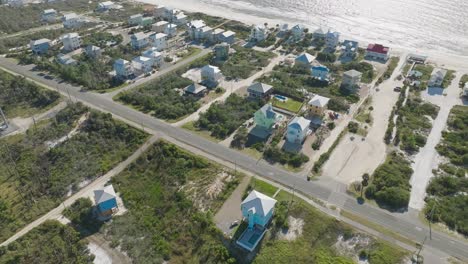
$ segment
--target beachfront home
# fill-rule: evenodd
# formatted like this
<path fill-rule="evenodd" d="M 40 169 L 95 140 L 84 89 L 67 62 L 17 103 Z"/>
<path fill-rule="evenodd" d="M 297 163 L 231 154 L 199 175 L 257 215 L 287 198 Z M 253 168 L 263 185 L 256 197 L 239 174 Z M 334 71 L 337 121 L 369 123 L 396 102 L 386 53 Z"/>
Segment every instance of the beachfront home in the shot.
<path fill-rule="evenodd" d="M 185 25 L 188 21 L 188 16 L 183 13 L 184 12 L 180 12 L 174 16 L 173 19 L 174 20 L 169 20 L 178 25 Z"/>
<path fill-rule="evenodd" d="M 409 78 L 416 79 L 420 79 L 423 75 L 423 73 L 419 71 L 415 70 L 410 70 L 412 71 L 409 71 L 407 75 Z"/>
<path fill-rule="evenodd" d="M 315 95 L 309 102 L 308 104 L 309 108 L 309 113 L 314 116 L 322 116 L 325 112 L 327 110 L 327 106 L 329 102 L 330 99 L 329 98 L 318 95 Z"/>
<path fill-rule="evenodd" d="M 150 44 L 154 47 L 159 51 L 161 51 L 167 48 L 167 35 L 163 33 L 152 33 L 148 36 L 149 38 Z"/>
<path fill-rule="evenodd" d="M 266 228 L 271 221 L 272 217 L 273 217 L 276 200 L 265 195 L 257 191 L 253 190 L 249 194 L 244 200 L 241 204 L 241 209 L 244 220 L 248 222 L 248 227 L 242 234 L 236 242 L 237 244 L 250 252 L 254 250 L 263 237 L 266 231 Z"/>
<path fill-rule="evenodd" d="M 195 21 L 191 21 L 188 25 L 188 31 L 190 38 L 194 40 L 198 40 L 203 38 L 202 27 L 203 29 L 206 25 L 204 21 L 202 20 L 193 20 Z"/>
<path fill-rule="evenodd" d="M 73 28 L 80 28 L 83 23 L 83 21 L 80 16 L 75 13 L 69 13 L 63 15 L 62 20 L 64 28 L 70 29 Z"/>
<path fill-rule="evenodd" d="M 120 5 L 116 5 L 114 2 L 110 1 L 106 1 L 104 2 L 98 3 L 97 11 L 102 12 L 103 12 L 114 9 L 120 9 L 123 7 Z"/>
<path fill-rule="evenodd" d="M 248 93 L 250 98 L 256 99 L 260 99 L 269 100 L 271 95 L 273 92 L 273 87 L 270 85 L 258 82 L 256 82 L 249 86 L 247 90 Z"/>
<path fill-rule="evenodd" d="M 258 25 L 253 25 L 251 31 L 251 33 L 249 39 L 250 42 L 260 42 L 266 39 L 267 37 L 267 29 L 264 24 L 260 24 Z"/>
<path fill-rule="evenodd" d="M 229 30 L 224 32 L 218 36 L 218 41 L 221 42 L 229 44 L 234 44 L 236 40 L 236 33 L 232 31 Z"/>
<path fill-rule="evenodd" d="M 117 78 L 126 79 L 132 76 L 133 74 L 133 69 L 131 64 L 129 61 L 122 59 L 118 59 L 114 62 L 113 67 L 114 71 L 115 70 Z"/>
<path fill-rule="evenodd" d="M 88 45 L 87 47 L 86 45 L 85 51 L 86 55 L 91 58 L 97 58 L 101 57 L 102 53 L 102 49 L 100 47 L 92 45 Z"/>
<path fill-rule="evenodd" d="M 23 0 L 8 0 L 7 2 L 9 6 L 14 7 L 22 7 L 25 3 L 25 1 Z"/>
<path fill-rule="evenodd" d="M 154 64 L 152 59 L 147 57 L 142 56 L 138 56 L 133 59 L 131 64 L 134 70 L 135 75 L 139 76 L 138 75 L 150 73 L 153 69 L 153 66 Z"/>
<path fill-rule="evenodd" d="M 183 89 L 186 95 L 190 95 L 198 97 L 202 97 L 206 95 L 208 91 L 206 87 L 202 85 L 195 83 L 193 83 Z"/>
<path fill-rule="evenodd" d="M 305 29 L 303 25 L 298 24 L 291 28 L 291 34 L 294 40 L 296 41 L 301 40 L 304 36 L 304 29 Z"/>
<path fill-rule="evenodd" d="M 177 35 L 177 25 L 175 24 L 169 23 L 171 24 L 166 25 L 165 30 L 164 28 L 164 33 L 169 37 L 167 38 L 171 38 Z"/>
<path fill-rule="evenodd" d="M 358 42 L 350 40 L 345 40 L 342 45 L 341 48 L 342 54 L 341 52 L 342 57 L 350 58 L 354 58 L 357 54 L 359 46 Z"/>
<path fill-rule="evenodd" d="M 309 125 L 310 127 L 310 120 L 306 119 L 303 117 L 295 117 L 288 125 L 287 129 L 286 140 L 287 142 L 295 144 L 302 144 L 305 139 L 307 136 L 310 130 Z"/>
<path fill-rule="evenodd" d="M 343 75 L 341 87 L 342 87 L 352 92 L 354 92 L 361 87 L 359 87 L 361 81 L 362 73 L 358 71 L 354 70 L 350 70 L 348 71 L 343 73 Z"/>
<path fill-rule="evenodd" d="M 58 63 L 67 66 L 74 66 L 78 64 L 78 62 L 74 59 L 67 55 L 61 53 L 57 55 L 57 59 Z"/>
<path fill-rule="evenodd" d="M 210 65 L 205 65 L 201 70 L 201 75 L 202 81 L 204 85 L 211 88 L 217 86 L 222 77 L 222 75 L 221 71 L 218 67 Z"/>
<path fill-rule="evenodd" d="M 208 41 L 213 41 L 213 28 L 209 27 L 210 26 L 206 26 L 202 28 L 200 32 L 201 38 L 202 39 Z"/>
<path fill-rule="evenodd" d="M 372 59 L 374 60 L 378 60 L 386 62 L 388 60 L 389 56 L 390 48 L 382 45 L 380 44 L 369 44 L 366 50 L 366 58 Z"/>
<path fill-rule="evenodd" d="M 128 20 L 128 24 L 131 26 L 136 26 L 140 24 L 143 18 L 143 15 L 141 14 L 137 14 L 130 16 Z"/>
<path fill-rule="evenodd" d="M 159 21 L 155 23 L 152 26 L 152 31 L 153 31 L 157 33 L 164 33 L 164 31 L 166 27 L 169 23 L 170 22 L 164 21 Z"/>
<path fill-rule="evenodd" d="M 41 16 L 43 22 L 51 23 L 56 22 L 58 13 L 55 9 L 48 9 L 44 10 Z"/>
<path fill-rule="evenodd" d="M 341 33 L 328 31 L 325 36 L 325 48 L 329 51 L 335 51 L 337 46 L 339 43 L 340 34 Z"/>
<path fill-rule="evenodd" d="M 133 49 L 138 50 L 147 47 L 150 43 L 149 34 L 146 34 L 142 32 L 138 32 L 134 34 L 133 34 L 130 39 L 131 39 L 131 45 Z"/>
<path fill-rule="evenodd" d="M 51 42 L 49 39 L 45 39 L 45 38 L 43 39 L 35 40 L 30 42 L 30 47 L 33 54 L 39 55 L 46 54 L 50 48 Z"/>
<path fill-rule="evenodd" d="M 153 23 L 153 18 L 151 17 L 143 17 L 140 22 L 139 25 L 143 27 L 152 25 Z"/>
<path fill-rule="evenodd" d="M 466 82 L 463 89 L 463 95 L 464 97 L 468 97 L 468 82 Z"/>
<path fill-rule="evenodd" d="M 431 77 L 428 83 L 429 88 L 430 87 L 433 87 L 442 88 L 443 81 L 447 73 L 447 70 L 439 68 L 437 68 L 433 70 Z"/>
<path fill-rule="evenodd" d="M 153 47 L 151 47 L 143 52 L 142 55 L 143 56 L 149 58 L 151 58 L 153 61 L 153 66 L 158 67 L 162 64 L 163 60 L 163 55 L 159 52 L 158 52 L 157 48 Z"/>
<path fill-rule="evenodd" d="M 72 51 L 77 49 L 80 48 L 81 44 L 81 39 L 78 33 L 69 33 L 61 36 L 61 40 L 63 44 L 63 49 L 66 51 Z"/>
<path fill-rule="evenodd" d="M 254 121 L 256 125 L 257 126 L 267 131 L 271 130 L 283 117 L 282 115 L 275 112 L 270 102 L 269 104 L 266 104 L 254 114 Z"/>
<path fill-rule="evenodd" d="M 315 59 L 315 57 L 308 53 L 303 53 L 295 59 L 295 65 L 300 66 L 306 67 L 310 67 Z"/>
<path fill-rule="evenodd" d="M 313 66 L 311 69 L 312 73 L 312 77 L 321 81 L 327 82 L 329 81 L 329 77 L 330 71 L 326 66 L 320 65 L 318 66 Z"/>
<path fill-rule="evenodd" d="M 326 32 L 321 28 L 319 28 L 313 32 L 313 38 L 322 39 L 324 39 L 326 35 Z"/>
<path fill-rule="evenodd" d="M 166 7 L 162 5 L 157 5 L 159 6 L 155 6 L 153 13 L 153 15 L 155 18 L 156 19 L 164 19 L 165 17 L 165 13 L 167 8 Z"/>
<path fill-rule="evenodd" d="M 112 185 L 107 185 L 109 186 L 106 186 L 102 189 L 94 191 L 94 199 L 97 209 L 98 212 L 100 216 L 110 216 L 118 210 L 116 195 L 115 191 Z"/>
<path fill-rule="evenodd" d="M 215 59 L 219 61 L 225 61 L 228 59 L 229 55 L 230 45 L 226 43 L 223 43 L 216 45 L 214 48 Z"/>

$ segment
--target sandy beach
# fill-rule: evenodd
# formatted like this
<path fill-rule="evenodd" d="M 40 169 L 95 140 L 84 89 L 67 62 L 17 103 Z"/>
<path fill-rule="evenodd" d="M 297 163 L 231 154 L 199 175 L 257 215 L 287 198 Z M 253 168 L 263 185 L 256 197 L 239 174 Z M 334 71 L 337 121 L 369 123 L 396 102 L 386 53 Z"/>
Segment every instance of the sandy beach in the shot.
<path fill-rule="evenodd" d="M 445 46 L 440 43 L 414 43 L 407 41 L 401 33 L 395 30 L 390 31 L 388 35 L 377 34 L 373 32 L 368 31 L 369 21 L 362 19 L 356 18 L 352 25 L 353 29 L 347 27 L 342 30 L 338 28 L 332 28 L 341 32 L 342 39 L 351 39 L 359 41 L 361 46 L 365 46 L 371 42 L 378 42 L 390 46 L 396 55 L 404 53 L 416 53 L 429 56 L 429 61 L 441 67 L 443 67 L 461 72 L 468 73 L 468 51 L 465 50 L 468 45 L 468 39 L 466 35 L 454 40 L 447 39 L 446 42 L 452 41 L 451 46 Z M 291 26 L 300 22 L 312 31 L 316 29 L 321 25 L 325 29 L 332 25 L 335 25 L 349 21 L 339 21 L 344 19 L 336 15 L 335 20 L 330 19 L 317 21 L 317 19 L 304 17 L 301 13 L 296 15 L 292 10 L 282 10 L 270 7 L 262 9 L 261 7 L 242 1 L 234 1 L 235 5 L 234 4 L 227 9 L 225 4 L 212 4 L 211 1 L 179 0 L 138 0 L 141 2 L 158 5 L 168 6 L 191 12 L 201 12 L 211 15 L 224 17 L 228 19 L 238 20 L 247 24 L 260 24 L 267 23 L 272 26 L 278 24 L 287 23 Z M 433 23 L 442 23 L 434 19 Z M 348 9 L 342 12 L 350 12 Z M 408 29 L 409 32 L 414 29 Z M 362 29 L 358 28 L 362 25 Z M 433 34 L 429 32 L 426 34 Z"/>

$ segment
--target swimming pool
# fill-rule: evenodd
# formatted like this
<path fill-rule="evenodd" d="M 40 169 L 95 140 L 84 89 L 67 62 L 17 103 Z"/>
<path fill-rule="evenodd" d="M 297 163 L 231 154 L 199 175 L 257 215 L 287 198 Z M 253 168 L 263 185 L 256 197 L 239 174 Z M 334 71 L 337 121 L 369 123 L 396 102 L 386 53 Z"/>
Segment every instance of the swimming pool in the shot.
<path fill-rule="evenodd" d="M 280 95 L 274 95 L 274 98 L 280 101 L 284 102 L 288 100 L 288 98 L 284 96 Z"/>

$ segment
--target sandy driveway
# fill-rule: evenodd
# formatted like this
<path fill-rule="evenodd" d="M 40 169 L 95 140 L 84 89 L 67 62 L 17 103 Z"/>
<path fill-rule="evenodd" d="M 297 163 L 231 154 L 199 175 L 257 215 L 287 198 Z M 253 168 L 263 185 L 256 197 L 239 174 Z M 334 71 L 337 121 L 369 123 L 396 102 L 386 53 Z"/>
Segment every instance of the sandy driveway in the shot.
<path fill-rule="evenodd" d="M 443 129 L 444 131 L 450 111 L 456 104 L 461 104 L 459 82 L 462 74 L 458 73 L 450 86 L 444 90 L 445 96 L 441 94 L 439 95 L 429 95 L 426 90 L 422 98 L 441 107 L 440 108 L 439 113 L 433 123 L 433 127 L 427 139 L 426 144 L 415 157 L 412 167 L 414 171 L 410 181 L 412 187 L 411 192 L 409 207 L 414 209 L 421 210 L 424 206 L 424 200 L 427 186 L 433 176 L 432 170 L 437 168 L 439 164 L 439 156 L 435 148 L 441 139 Z"/>

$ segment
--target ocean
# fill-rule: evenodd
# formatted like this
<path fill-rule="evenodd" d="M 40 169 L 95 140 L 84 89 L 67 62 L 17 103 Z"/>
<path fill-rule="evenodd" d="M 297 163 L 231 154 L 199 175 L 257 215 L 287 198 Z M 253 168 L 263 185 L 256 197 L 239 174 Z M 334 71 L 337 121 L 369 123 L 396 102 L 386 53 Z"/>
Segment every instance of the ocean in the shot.
<path fill-rule="evenodd" d="M 320 27 L 341 32 L 342 36 L 366 42 L 377 42 L 417 52 L 433 52 L 448 53 L 455 55 L 468 56 L 468 0 L 143 0 L 151 3 L 162 4 L 192 11 L 197 11 L 220 15 L 233 19 L 251 21 L 253 17 L 273 21 L 304 24 L 312 29 Z"/>

